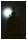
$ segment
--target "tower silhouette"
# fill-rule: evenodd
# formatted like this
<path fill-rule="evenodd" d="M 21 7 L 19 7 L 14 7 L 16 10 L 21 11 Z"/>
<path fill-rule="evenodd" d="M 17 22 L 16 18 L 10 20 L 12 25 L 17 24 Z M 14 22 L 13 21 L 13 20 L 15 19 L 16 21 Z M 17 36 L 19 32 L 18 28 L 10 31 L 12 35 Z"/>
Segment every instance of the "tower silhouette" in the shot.
<path fill-rule="evenodd" d="M 20 16 L 18 16 L 18 19 L 15 12 L 14 11 L 14 6 L 13 8 L 13 12 L 11 14 L 12 16 L 8 18 L 6 26 L 7 26 L 7 30 L 5 38 L 8 39 L 21 39 L 21 35 L 20 26 Z"/>

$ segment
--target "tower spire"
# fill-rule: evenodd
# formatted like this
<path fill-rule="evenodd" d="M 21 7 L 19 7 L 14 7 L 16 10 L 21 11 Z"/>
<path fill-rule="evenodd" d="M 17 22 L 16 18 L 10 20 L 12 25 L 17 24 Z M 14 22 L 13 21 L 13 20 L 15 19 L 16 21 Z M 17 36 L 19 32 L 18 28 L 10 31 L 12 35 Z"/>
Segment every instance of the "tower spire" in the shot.
<path fill-rule="evenodd" d="M 12 2 L 12 7 L 14 13 L 14 7 Z"/>

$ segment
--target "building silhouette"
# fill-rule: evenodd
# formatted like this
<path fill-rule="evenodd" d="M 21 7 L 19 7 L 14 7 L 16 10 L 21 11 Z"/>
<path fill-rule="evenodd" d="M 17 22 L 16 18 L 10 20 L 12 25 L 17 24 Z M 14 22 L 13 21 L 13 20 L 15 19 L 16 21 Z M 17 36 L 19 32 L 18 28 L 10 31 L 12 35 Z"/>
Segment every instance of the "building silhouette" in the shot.
<path fill-rule="evenodd" d="M 22 38 L 21 35 L 20 24 L 21 23 L 20 20 L 20 16 L 19 14 L 18 19 L 15 12 L 14 13 L 14 8 L 13 6 L 13 11 L 7 21 L 6 27 L 7 27 L 6 37 L 5 35 L 4 38 L 9 39 L 21 39 Z M 12 16 L 11 17 L 11 15 L 12 15 Z"/>

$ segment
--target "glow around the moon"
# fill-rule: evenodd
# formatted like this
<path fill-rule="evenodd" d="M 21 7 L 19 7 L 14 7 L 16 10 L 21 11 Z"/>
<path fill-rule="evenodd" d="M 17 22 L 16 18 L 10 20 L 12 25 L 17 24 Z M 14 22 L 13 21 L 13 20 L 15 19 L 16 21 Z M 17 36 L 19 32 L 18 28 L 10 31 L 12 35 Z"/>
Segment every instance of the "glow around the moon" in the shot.
<path fill-rule="evenodd" d="M 9 13 L 11 16 L 12 10 L 11 8 L 5 8 L 3 11 L 3 15 L 6 19 L 7 18 L 9 17 Z"/>

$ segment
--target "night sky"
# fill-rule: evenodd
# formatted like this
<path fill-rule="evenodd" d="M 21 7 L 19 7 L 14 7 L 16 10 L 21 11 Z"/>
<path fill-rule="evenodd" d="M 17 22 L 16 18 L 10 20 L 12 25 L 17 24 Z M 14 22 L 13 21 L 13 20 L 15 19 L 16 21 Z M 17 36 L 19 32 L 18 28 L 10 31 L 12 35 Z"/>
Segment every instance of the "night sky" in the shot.
<path fill-rule="evenodd" d="M 26 1 L 15 1 L 17 2 L 13 1 L 14 2 L 10 1 L 1 1 L 1 37 L 2 39 L 5 34 L 6 34 L 6 30 L 7 26 L 6 28 L 7 19 L 3 17 L 2 13 L 3 15 L 2 11 L 4 7 L 8 7 L 12 8 L 12 4 L 15 8 L 16 16 L 18 17 L 20 15 L 21 24 L 20 27 L 21 31 L 21 35 L 25 38 L 26 38 Z"/>

